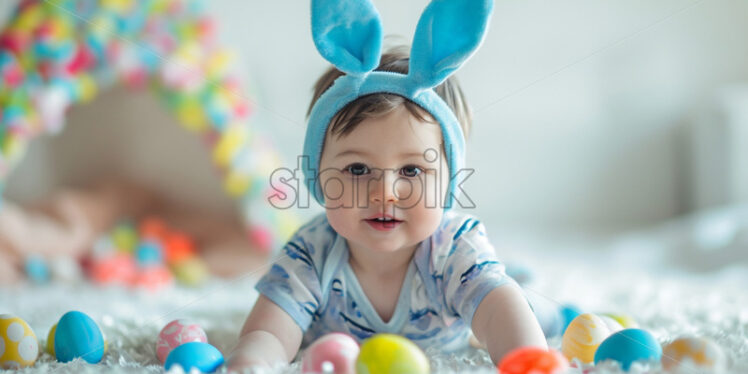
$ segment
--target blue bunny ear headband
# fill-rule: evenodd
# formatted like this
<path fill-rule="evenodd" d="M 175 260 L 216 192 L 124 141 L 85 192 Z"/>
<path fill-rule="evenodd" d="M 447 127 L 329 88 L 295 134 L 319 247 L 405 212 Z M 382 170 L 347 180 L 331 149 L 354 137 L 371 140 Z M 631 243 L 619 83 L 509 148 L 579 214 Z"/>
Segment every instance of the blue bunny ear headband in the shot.
<path fill-rule="evenodd" d="M 327 129 L 335 114 L 356 98 L 375 93 L 387 93 L 399 95 L 414 102 L 431 114 L 441 127 L 448 166 L 450 171 L 450 181 L 444 208 L 449 210 L 455 202 L 459 191 L 455 191 L 456 173 L 464 167 L 465 147 L 465 138 L 459 123 L 451 109 L 436 93 L 432 88 L 443 82 L 461 66 L 482 43 L 493 6 L 493 0 L 433 0 L 424 11 L 418 23 L 412 45 L 407 75 L 392 72 L 374 71 L 380 63 L 382 40 L 382 27 L 379 15 L 370 0 L 312 0 L 311 18 L 312 34 L 315 45 L 322 56 L 345 74 L 336 79 L 332 86 L 321 95 L 311 110 L 307 127 L 304 146 L 304 155 L 309 157 L 309 162 L 303 166 L 306 185 L 319 203 L 324 205 L 324 195 L 318 179 L 318 170 Z"/>

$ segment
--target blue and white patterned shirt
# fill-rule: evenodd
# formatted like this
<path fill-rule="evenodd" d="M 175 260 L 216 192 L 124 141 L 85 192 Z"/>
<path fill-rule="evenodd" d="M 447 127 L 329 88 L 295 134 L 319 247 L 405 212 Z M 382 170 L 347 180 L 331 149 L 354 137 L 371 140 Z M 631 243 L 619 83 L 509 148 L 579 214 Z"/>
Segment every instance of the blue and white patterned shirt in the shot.
<path fill-rule="evenodd" d="M 484 226 L 473 217 L 448 210 L 444 215 L 436 232 L 419 244 L 410 263 L 393 316 L 385 323 L 368 300 L 349 264 L 349 254 L 346 240 L 331 227 L 324 213 L 316 217 L 297 231 L 283 249 L 284 255 L 255 286 L 257 290 L 288 313 L 304 332 L 302 347 L 306 346 L 325 334 L 332 332 L 343 332 L 352 336 L 360 342 L 376 333 L 392 333 L 402 335 L 424 348 L 435 346 L 444 351 L 458 350 L 467 346 L 473 314 L 486 294 L 495 288 L 513 280 L 505 274 L 505 268 L 496 258 L 495 252 L 486 235 Z"/>

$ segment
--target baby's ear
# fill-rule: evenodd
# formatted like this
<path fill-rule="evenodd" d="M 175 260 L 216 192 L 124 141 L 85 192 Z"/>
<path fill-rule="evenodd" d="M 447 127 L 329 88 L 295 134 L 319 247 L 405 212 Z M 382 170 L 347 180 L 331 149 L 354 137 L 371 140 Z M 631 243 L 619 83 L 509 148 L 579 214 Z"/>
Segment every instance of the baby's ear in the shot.
<path fill-rule="evenodd" d="M 413 41 L 410 60 L 409 73 L 415 87 L 422 88 L 431 88 L 441 83 L 463 64 L 470 57 L 483 41 L 493 7 L 493 0 L 433 0 L 428 6 L 419 20 Z"/>
<path fill-rule="evenodd" d="M 372 71 L 378 66 L 381 54 L 382 38 L 382 27 L 380 17 L 377 11 L 369 0 L 312 0 L 311 16 L 312 34 L 315 45 L 322 56 L 340 70 L 347 74 L 358 75 Z"/>

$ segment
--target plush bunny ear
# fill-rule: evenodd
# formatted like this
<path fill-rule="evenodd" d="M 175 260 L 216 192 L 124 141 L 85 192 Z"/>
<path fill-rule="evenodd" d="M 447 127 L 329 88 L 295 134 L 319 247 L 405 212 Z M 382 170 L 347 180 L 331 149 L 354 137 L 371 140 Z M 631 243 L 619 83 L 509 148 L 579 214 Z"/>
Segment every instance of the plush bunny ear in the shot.
<path fill-rule="evenodd" d="M 377 11 L 369 0 L 312 0 L 311 20 L 313 40 L 318 50 L 323 57 L 339 69 L 347 74 L 358 75 L 374 70 L 379 64 L 381 54 L 382 38 L 382 27 L 380 17 Z"/>
<path fill-rule="evenodd" d="M 493 0 L 433 0 L 428 6 L 422 15 L 417 26 L 413 42 L 410 59 L 409 74 L 415 86 L 419 88 L 429 88 L 438 85 L 456 70 L 469 58 L 483 41 L 493 6 Z"/>

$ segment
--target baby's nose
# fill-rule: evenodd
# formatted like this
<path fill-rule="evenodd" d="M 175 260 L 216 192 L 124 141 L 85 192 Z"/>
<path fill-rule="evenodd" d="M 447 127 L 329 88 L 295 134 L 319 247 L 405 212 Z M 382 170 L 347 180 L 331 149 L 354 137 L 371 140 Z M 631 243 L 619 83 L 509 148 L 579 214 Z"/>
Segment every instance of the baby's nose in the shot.
<path fill-rule="evenodd" d="M 381 176 L 370 183 L 369 196 L 371 202 L 381 203 L 386 202 L 390 203 L 398 201 L 398 197 L 394 187 L 394 183 L 396 179 L 393 171 L 384 170 L 380 175 Z"/>

